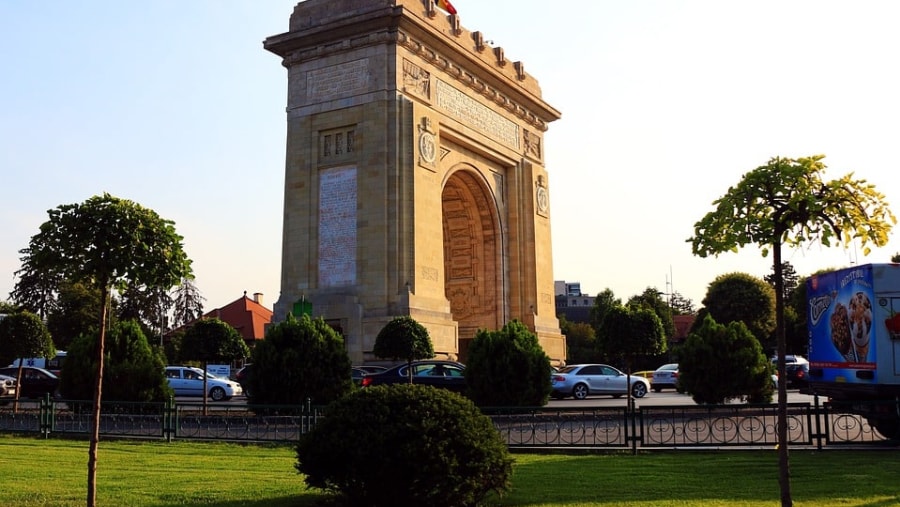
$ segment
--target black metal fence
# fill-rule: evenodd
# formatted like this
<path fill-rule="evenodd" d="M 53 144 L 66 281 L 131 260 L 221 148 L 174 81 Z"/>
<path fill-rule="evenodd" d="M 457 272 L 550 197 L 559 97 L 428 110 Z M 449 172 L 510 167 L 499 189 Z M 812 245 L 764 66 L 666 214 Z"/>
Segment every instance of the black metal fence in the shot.
<path fill-rule="evenodd" d="M 510 448 L 621 448 L 774 447 L 777 443 L 777 404 L 756 405 L 729 404 L 709 406 L 652 406 L 578 409 L 574 408 L 484 409 Z M 299 406 L 250 406 L 231 403 L 171 402 L 165 403 L 105 403 L 101 412 L 100 433 L 106 437 L 213 440 L 260 442 L 294 442 L 311 429 L 323 415 L 323 407 L 310 404 Z M 841 407 L 817 402 L 813 404 L 794 403 L 787 406 L 788 441 L 792 447 L 820 448 L 847 444 L 880 443 L 894 444 L 870 427 L 864 418 L 848 412 Z M 90 434 L 93 420 L 89 402 L 44 399 L 39 401 L 26 400 L 0 407 L 0 432 L 11 432 L 68 435 Z"/>

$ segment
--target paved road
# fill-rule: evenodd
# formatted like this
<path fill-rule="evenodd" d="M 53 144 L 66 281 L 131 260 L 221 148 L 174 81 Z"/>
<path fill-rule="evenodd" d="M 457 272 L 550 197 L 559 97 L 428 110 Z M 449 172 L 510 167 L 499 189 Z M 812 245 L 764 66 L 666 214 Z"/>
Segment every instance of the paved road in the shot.
<path fill-rule="evenodd" d="M 643 405 L 652 406 L 667 406 L 696 405 L 689 395 L 680 394 L 672 390 L 665 390 L 659 393 L 650 391 L 644 398 L 635 399 L 635 405 L 639 407 Z M 569 398 L 562 400 L 550 400 L 548 407 L 580 407 L 611 407 L 626 406 L 628 400 L 624 397 L 616 399 L 609 396 L 590 396 L 584 400 L 576 400 Z M 801 394 L 796 390 L 788 390 L 788 403 L 802 403 L 813 404 L 814 396 Z M 820 398 L 820 404 L 826 400 Z M 773 401 L 777 400 L 776 396 Z"/>

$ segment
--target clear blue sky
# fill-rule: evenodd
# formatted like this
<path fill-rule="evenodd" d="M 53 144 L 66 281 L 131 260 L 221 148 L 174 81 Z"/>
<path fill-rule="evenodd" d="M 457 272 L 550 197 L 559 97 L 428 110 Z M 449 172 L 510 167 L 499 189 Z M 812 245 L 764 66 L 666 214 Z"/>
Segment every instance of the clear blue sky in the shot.
<path fill-rule="evenodd" d="M 900 213 L 900 174 L 894 150 L 900 136 L 900 73 L 896 53 L 900 45 L 900 1 L 619 1 L 452 0 L 466 29 L 480 31 L 540 81 L 545 99 L 563 113 L 544 139 L 549 178 L 555 280 L 578 281 L 592 295 L 608 287 L 623 300 L 651 286 L 666 292 L 674 289 L 699 305 L 711 280 L 734 270 L 765 277 L 772 266 L 755 248 L 707 259 L 693 258 L 687 241 L 695 224 L 742 175 L 776 156 L 797 157 L 825 153 L 830 178 L 850 172 L 875 184 Z M 262 292 L 269 308 L 279 296 L 287 75 L 278 58 L 262 49 L 264 38 L 286 31 L 295 0 L 155 0 L 150 2 L 4 0 L 0 2 L 0 207 L 0 299 L 6 299 L 13 286 L 20 253 L 52 208 L 106 192 L 135 201 L 176 222 L 209 310 L 249 293 Z M 900 249 L 894 233 L 891 244 L 865 258 L 860 249 L 812 246 L 784 253 L 802 276 L 822 268 L 886 261 Z"/>

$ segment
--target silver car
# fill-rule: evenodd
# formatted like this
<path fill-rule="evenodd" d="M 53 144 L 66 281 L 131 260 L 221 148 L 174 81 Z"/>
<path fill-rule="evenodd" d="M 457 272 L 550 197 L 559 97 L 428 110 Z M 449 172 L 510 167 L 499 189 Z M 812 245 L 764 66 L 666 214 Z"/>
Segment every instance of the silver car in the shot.
<path fill-rule="evenodd" d="M 167 366 L 165 372 L 168 383 L 176 396 L 195 396 L 202 397 L 204 393 L 203 388 L 204 374 L 203 369 L 183 366 Z M 207 395 L 214 401 L 224 401 L 243 394 L 243 391 L 239 383 L 207 373 L 206 383 Z"/>
<path fill-rule="evenodd" d="M 0 404 L 4 404 L 8 402 L 9 399 L 14 399 L 16 395 L 16 379 L 13 377 L 4 375 L 0 375 Z"/>
<path fill-rule="evenodd" d="M 621 371 L 611 366 L 603 364 L 579 364 L 564 367 L 557 372 L 551 373 L 552 397 L 557 398 L 564 398 L 570 396 L 580 400 L 590 395 L 610 395 L 617 398 L 628 394 L 628 376 Z M 635 398 L 641 398 L 646 395 L 650 388 L 650 382 L 645 378 L 633 375 L 630 378 L 630 385 L 631 395 Z"/>
<path fill-rule="evenodd" d="M 661 366 L 653 372 L 652 379 L 652 387 L 655 392 L 660 392 L 665 388 L 676 389 L 679 375 L 679 367 L 678 363 L 669 363 Z"/>

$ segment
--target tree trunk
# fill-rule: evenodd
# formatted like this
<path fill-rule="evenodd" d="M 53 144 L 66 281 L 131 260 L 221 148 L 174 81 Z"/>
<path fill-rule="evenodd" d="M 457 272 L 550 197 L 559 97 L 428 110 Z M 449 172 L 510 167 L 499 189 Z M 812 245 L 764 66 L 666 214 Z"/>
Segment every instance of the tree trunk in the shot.
<path fill-rule="evenodd" d="M 203 364 L 203 401 L 203 415 L 206 416 L 208 415 L 208 392 L 207 394 L 208 384 L 207 374 L 208 368 L 208 360 L 204 359 L 202 364 Z"/>
<path fill-rule="evenodd" d="M 97 349 L 97 366 L 92 413 L 92 430 L 89 449 L 87 494 L 87 507 L 96 507 L 96 479 L 100 424 L 103 372 L 105 349 L 105 336 L 107 328 L 107 316 L 109 309 L 110 287 L 104 280 L 101 294 L 102 306 L 99 339 Z"/>
<path fill-rule="evenodd" d="M 779 480 L 782 507 L 792 507 L 792 502 L 790 488 L 790 476 L 787 427 L 787 404 L 785 358 L 786 350 L 786 336 L 784 322 L 784 287 L 780 240 L 776 240 L 773 244 L 773 255 L 775 282 L 776 324 L 777 351 L 778 393 L 777 428 L 778 444 Z M 780 238 L 780 231 L 776 231 L 776 238 Z"/>

